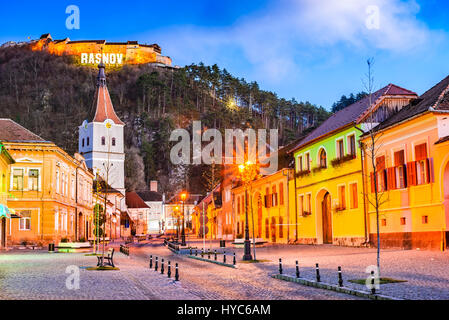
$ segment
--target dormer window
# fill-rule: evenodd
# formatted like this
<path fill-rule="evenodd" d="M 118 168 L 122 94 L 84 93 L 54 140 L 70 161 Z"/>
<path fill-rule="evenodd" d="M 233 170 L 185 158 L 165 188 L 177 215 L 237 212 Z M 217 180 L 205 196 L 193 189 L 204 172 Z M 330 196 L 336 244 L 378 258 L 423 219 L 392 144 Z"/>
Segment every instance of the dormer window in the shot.
<path fill-rule="evenodd" d="M 116 138 L 112 138 L 112 146 L 115 146 L 116 144 Z"/>
<path fill-rule="evenodd" d="M 105 137 L 103 137 L 105 136 L 101 137 L 101 144 L 104 145 L 105 145 Z"/>

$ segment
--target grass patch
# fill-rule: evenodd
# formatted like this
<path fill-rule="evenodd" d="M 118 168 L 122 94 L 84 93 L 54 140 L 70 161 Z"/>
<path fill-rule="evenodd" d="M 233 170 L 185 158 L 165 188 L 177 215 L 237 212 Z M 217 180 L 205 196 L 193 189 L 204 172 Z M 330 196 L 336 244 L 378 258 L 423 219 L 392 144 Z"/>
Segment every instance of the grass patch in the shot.
<path fill-rule="evenodd" d="M 379 284 L 400 283 L 407 282 L 406 280 L 401 280 L 389 278 L 381 278 L 378 280 L 380 280 Z M 347 281 L 353 283 L 357 284 L 364 285 L 366 284 L 366 279 L 357 279 L 353 280 L 349 280 Z"/>
<path fill-rule="evenodd" d="M 238 261 L 241 263 L 260 263 L 271 262 L 271 260 L 262 259 L 260 260 L 244 260 Z"/>
<path fill-rule="evenodd" d="M 105 271 L 120 270 L 120 269 L 116 267 L 105 266 L 102 266 L 98 267 L 92 267 L 86 268 L 86 270 L 93 271 Z"/>
<path fill-rule="evenodd" d="M 85 256 L 102 256 L 102 254 L 98 253 L 89 253 L 87 254 L 83 255 Z"/>

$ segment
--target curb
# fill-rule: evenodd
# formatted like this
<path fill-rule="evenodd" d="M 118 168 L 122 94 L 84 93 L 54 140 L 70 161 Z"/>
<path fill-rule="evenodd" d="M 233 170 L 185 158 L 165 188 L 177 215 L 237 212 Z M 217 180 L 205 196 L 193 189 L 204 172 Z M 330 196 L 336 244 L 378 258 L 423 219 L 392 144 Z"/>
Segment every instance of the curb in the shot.
<path fill-rule="evenodd" d="M 341 287 L 334 285 L 309 280 L 302 278 L 298 278 L 291 276 L 284 275 L 278 274 L 270 276 L 273 278 L 290 282 L 293 282 L 308 286 L 329 290 L 347 294 L 371 299 L 372 300 L 401 300 L 403 299 L 383 295 L 377 294 L 372 294 L 367 292 L 345 287 Z"/>
<path fill-rule="evenodd" d="M 198 257 L 196 256 L 187 255 L 186 257 L 193 259 L 207 262 L 212 263 L 219 265 L 228 267 L 236 269 L 237 267 L 235 265 L 231 264 L 226 264 L 218 261 L 212 260 L 207 259 Z"/>

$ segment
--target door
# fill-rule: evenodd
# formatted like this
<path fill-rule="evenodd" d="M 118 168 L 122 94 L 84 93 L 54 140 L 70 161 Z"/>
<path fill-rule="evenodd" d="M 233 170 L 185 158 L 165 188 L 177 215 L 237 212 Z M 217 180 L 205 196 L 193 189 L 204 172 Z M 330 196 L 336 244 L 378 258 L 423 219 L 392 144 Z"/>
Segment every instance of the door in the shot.
<path fill-rule="evenodd" d="M 6 218 L 2 218 L 0 224 L 0 248 L 5 248 L 6 246 Z"/>
<path fill-rule="evenodd" d="M 326 244 L 332 244 L 332 225 L 331 204 L 331 198 L 329 193 L 326 193 L 326 194 L 323 199 L 322 204 L 322 211 L 323 233 L 323 243 Z"/>
<path fill-rule="evenodd" d="M 272 242 L 275 243 L 276 243 L 276 221 L 275 217 L 272 217 L 271 224 L 271 232 Z"/>

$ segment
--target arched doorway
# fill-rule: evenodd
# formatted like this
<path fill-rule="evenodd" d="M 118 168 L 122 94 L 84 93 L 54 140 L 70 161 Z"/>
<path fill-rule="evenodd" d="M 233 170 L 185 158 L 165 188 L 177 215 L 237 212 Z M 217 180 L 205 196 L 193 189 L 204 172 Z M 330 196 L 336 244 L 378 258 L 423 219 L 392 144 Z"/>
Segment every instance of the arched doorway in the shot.
<path fill-rule="evenodd" d="M 332 222 L 331 201 L 331 197 L 328 191 L 326 193 L 323 198 L 321 205 L 322 211 L 322 225 L 323 243 L 326 244 L 332 244 Z"/>

